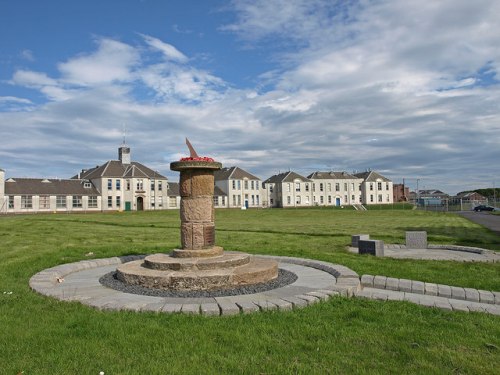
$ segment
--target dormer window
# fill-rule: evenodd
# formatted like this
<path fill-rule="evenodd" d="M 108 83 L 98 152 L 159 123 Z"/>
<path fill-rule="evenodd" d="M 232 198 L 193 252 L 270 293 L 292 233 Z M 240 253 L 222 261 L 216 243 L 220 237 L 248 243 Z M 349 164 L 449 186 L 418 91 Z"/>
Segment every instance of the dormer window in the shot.
<path fill-rule="evenodd" d="M 90 182 L 86 181 L 85 183 L 84 181 L 83 187 L 86 188 L 91 188 L 92 186 Z"/>

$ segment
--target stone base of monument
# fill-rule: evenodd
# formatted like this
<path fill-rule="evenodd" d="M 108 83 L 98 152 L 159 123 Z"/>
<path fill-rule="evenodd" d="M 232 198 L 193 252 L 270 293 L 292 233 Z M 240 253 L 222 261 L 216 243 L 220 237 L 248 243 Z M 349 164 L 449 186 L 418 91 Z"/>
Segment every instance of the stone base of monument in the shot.
<path fill-rule="evenodd" d="M 222 252 L 222 248 L 218 248 L 222 254 L 208 257 L 177 257 L 175 252 L 187 250 L 177 250 L 170 254 L 157 254 L 149 255 L 145 259 L 126 263 L 117 267 L 117 278 L 121 281 L 130 285 L 139 285 L 150 288 L 177 290 L 181 291 L 188 290 L 205 290 L 224 289 L 267 282 L 278 277 L 278 265 L 276 261 L 258 259 L 248 254 L 237 252 Z"/>

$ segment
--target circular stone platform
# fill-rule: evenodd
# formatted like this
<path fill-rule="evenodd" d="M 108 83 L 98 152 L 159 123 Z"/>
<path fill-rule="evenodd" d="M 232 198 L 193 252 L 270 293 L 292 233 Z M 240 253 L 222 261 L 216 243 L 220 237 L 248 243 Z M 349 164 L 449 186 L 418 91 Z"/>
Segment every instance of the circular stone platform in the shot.
<path fill-rule="evenodd" d="M 262 292 L 232 296 L 214 297 L 193 297 L 189 298 L 173 297 L 158 297 L 126 293 L 103 286 L 99 281 L 101 277 L 116 270 L 119 265 L 133 264 L 138 261 L 143 262 L 145 256 L 128 256 L 84 261 L 62 265 L 39 272 L 30 279 L 30 287 L 39 293 L 66 301 L 79 301 L 84 304 L 100 309 L 169 312 L 178 312 L 208 315 L 227 315 L 272 309 L 287 310 L 306 306 L 336 295 L 352 296 L 360 287 L 359 275 L 346 267 L 325 262 L 298 258 L 263 256 L 252 256 L 258 261 L 273 260 L 278 262 L 278 268 L 294 273 L 297 277 L 296 281 L 288 285 Z M 155 254 L 147 257 L 160 264 L 162 257 Z"/>
<path fill-rule="evenodd" d="M 408 249 L 405 245 L 391 244 L 384 244 L 384 257 L 388 257 L 398 259 L 438 260 L 447 260 L 463 262 L 488 262 L 493 263 L 500 262 L 500 254 L 494 251 L 475 247 L 470 247 L 451 245 L 429 245 L 427 249 Z M 358 248 L 353 247 L 349 247 L 349 252 L 358 254 Z"/>

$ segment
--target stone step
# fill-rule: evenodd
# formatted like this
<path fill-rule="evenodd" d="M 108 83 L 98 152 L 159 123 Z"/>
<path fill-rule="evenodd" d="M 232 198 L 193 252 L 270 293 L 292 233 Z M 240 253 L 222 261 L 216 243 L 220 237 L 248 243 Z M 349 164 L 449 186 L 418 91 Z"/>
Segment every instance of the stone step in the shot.
<path fill-rule="evenodd" d="M 155 254 L 147 256 L 144 260 L 144 266 L 149 269 L 162 270 L 188 271 L 191 270 L 206 270 L 241 266 L 250 262 L 250 256 L 251 255 L 239 252 L 224 252 L 223 255 L 211 257 L 185 258 L 177 258 L 167 254 Z"/>
<path fill-rule="evenodd" d="M 176 270 L 161 270 L 146 268 L 142 260 L 126 263 L 117 267 L 117 275 L 118 279 L 130 285 L 138 285 L 149 288 L 181 290 L 209 290 L 220 289 L 266 282 L 275 279 L 278 275 L 278 265 L 276 261 L 267 260 L 251 257 L 248 263 L 240 266 L 214 269 L 207 269 L 201 270 L 197 269 L 174 271 Z"/>

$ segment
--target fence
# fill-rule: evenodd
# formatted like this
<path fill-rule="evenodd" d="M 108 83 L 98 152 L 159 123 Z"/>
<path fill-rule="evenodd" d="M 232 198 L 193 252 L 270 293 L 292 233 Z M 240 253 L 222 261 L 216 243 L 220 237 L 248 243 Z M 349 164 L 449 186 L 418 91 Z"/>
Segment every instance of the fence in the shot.
<path fill-rule="evenodd" d="M 457 198 L 450 198 L 447 199 L 420 200 L 416 205 L 417 209 L 421 210 L 437 212 L 450 212 L 469 211 L 473 210 L 476 206 L 481 205 L 491 206 L 500 209 L 500 198 L 497 198 L 496 203 L 493 198 L 488 199 L 479 201 L 473 200 L 468 200 Z"/>

